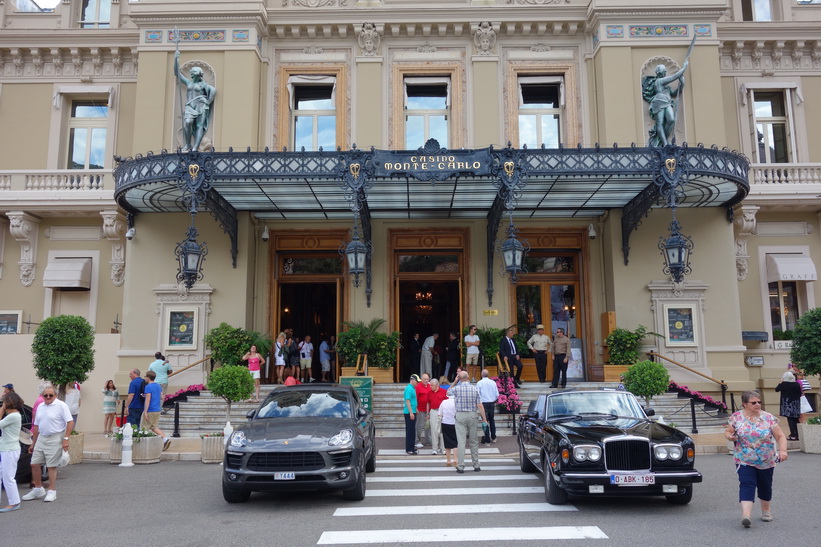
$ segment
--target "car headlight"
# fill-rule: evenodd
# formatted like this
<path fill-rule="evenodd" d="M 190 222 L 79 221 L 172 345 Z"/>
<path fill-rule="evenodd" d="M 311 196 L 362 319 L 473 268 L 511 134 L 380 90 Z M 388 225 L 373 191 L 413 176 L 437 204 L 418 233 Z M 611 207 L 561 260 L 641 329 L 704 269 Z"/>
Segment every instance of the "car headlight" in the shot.
<path fill-rule="evenodd" d="M 353 431 L 349 429 L 345 429 L 338 432 L 337 434 L 330 438 L 328 442 L 329 446 L 336 446 L 349 444 L 353 439 Z"/>
<path fill-rule="evenodd" d="M 654 454 L 656 459 L 663 461 L 668 459 L 673 460 L 679 460 L 683 455 L 682 447 L 678 445 L 656 445 L 654 448 Z"/>
<path fill-rule="evenodd" d="M 602 455 L 601 448 L 597 446 L 576 446 L 573 450 L 573 456 L 575 460 L 579 462 L 590 461 L 595 462 L 600 460 Z"/>
<path fill-rule="evenodd" d="M 244 431 L 234 431 L 231 437 L 230 442 L 231 447 L 239 448 L 246 446 L 247 440 Z"/>

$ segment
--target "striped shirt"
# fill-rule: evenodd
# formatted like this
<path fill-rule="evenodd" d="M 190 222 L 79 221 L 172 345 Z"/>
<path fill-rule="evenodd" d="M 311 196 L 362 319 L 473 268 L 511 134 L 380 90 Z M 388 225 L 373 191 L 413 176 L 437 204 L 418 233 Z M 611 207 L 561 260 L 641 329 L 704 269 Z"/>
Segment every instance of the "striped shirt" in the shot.
<path fill-rule="evenodd" d="M 464 381 L 452 387 L 448 391 L 448 397 L 454 399 L 455 407 L 457 412 L 477 412 L 481 401 L 476 387 L 468 382 Z"/>

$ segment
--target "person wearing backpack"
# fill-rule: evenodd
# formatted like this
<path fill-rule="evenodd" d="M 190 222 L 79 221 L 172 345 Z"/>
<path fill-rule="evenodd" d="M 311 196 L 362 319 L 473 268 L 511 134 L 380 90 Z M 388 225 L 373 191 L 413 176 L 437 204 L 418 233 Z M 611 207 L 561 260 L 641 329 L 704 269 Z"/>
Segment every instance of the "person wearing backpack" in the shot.
<path fill-rule="evenodd" d="M 128 396 L 126 402 L 126 406 L 128 410 L 127 424 L 139 425 L 143 413 L 144 403 L 144 393 L 145 381 L 141 378 L 139 369 L 132 369 L 129 375 L 131 379 L 128 390 Z"/>

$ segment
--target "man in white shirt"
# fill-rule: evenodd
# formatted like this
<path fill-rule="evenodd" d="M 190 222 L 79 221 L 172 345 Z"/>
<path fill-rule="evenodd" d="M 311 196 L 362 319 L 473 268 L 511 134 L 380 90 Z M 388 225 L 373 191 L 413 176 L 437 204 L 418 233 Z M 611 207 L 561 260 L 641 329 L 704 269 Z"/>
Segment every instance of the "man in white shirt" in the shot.
<path fill-rule="evenodd" d="M 429 378 L 432 374 L 433 356 L 433 351 L 435 343 L 438 338 L 438 333 L 434 333 L 425 339 L 422 347 L 421 364 L 420 366 L 421 374 L 428 374 Z"/>
<path fill-rule="evenodd" d="M 476 385 L 482 405 L 484 409 L 488 425 L 481 440 L 482 444 L 496 443 L 496 429 L 494 415 L 495 404 L 499 396 L 498 388 L 495 381 L 489 378 L 489 373 L 487 369 L 483 369 L 481 373 L 482 379 Z"/>
<path fill-rule="evenodd" d="M 307 383 L 314 380 L 312 373 L 312 359 L 314 348 L 311 342 L 311 335 L 306 335 L 303 341 L 298 345 L 300 356 L 300 365 L 302 380 L 303 383 Z"/>
<path fill-rule="evenodd" d="M 469 333 L 464 338 L 465 347 L 467 348 L 466 359 L 466 364 L 468 368 L 468 372 L 471 378 L 475 380 L 476 374 L 476 369 L 478 368 L 480 351 L 479 348 L 480 342 L 479 337 L 477 334 L 477 327 L 474 325 L 469 325 Z"/>
<path fill-rule="evenodd" d="M 68 450 L 69 440 L 74 424 L 71 414 L 67 405 L 56 397 L 56 389 L 50 386 L 43 390 L 44 403 L 39 406 L 32 429 L 32 443 L 28 450 L 32 455 L 31 461 L 33 488 L 21 499 L 25 501 L 43 498 L 48 503 L 56 500 L 57 467 L 62 456 L 63 450 Z M 47 466 L 49 481 L 49 489 L 47 493 L 42 486 L 40 467 L 44 462 Z"/>

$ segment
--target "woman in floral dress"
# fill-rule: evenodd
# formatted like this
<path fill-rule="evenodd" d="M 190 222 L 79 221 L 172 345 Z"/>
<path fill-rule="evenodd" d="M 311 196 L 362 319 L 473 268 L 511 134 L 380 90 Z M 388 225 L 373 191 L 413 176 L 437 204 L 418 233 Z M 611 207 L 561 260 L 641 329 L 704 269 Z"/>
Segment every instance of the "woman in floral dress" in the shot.
<path fill-rule="evenodd" d="M 742 513 L 742 524 L 746 529 L 752 525 L 751 514 L 757 489 L 761 507 L 761 521 L 768 522 L 773 520 L 771 508 L 773 471 L 777 461 L 787 460 L 787 440 L 778 423 L 778 418 L 761 410 L 761 397 L 758 391 L 745 391 L 742 395 L 742 409 L 731 415 L 724 437 L 734 442 L 734 450 L 733 455 L 740 484 L 739 497 Z"/>

